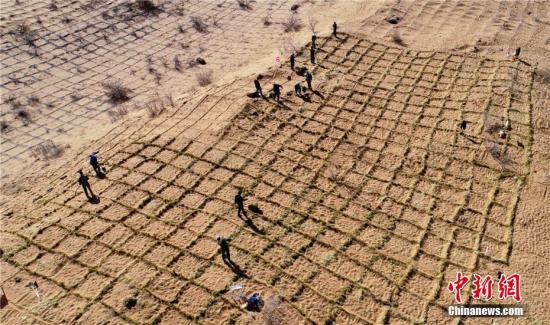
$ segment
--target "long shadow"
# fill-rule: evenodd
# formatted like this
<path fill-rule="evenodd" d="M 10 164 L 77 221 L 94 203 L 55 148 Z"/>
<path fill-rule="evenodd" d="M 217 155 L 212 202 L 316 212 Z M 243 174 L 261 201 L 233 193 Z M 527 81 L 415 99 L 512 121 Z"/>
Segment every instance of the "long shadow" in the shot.
<path fill-rule="evenodd" d="M 462 136 L 466 139 L 471 142 L 475 144 L 479 144 L 482 142 L 480 141 L 476 141 L 475 138 L 469 136 L 462 133 L 460 133 L 458 134 Z"/>
<path fill-rule="evenodd" d="M 262 229 L 258 228 L 250 218 L 248 218 L 245 220 L 245 224 L 251 229 L 255 232 L 259 234 L 264 235 L 265 233 Z"/>
<path fill-rule="evenodd" d="M 533 66 L 531 64 L 523 60 L 518 58 L 518 61 L 521 63 L 526 65 L 530 67 Z"/>
<path fill-rule="evenodd" d="M 240 277 L 249 278 L 250 278 L 239 266 L 238 264 L 237 264 L 233 261 L 229 259 L 223 259 L 224 262 L 232 271 L 233 272 Z"/>
<path fill-rule="evenodd" d="M 311 91 L 314 92 L 312 93 L 318 96 L 322 99 L 325 99 L 324 95 L 323 95 L 317 90 Z"/>

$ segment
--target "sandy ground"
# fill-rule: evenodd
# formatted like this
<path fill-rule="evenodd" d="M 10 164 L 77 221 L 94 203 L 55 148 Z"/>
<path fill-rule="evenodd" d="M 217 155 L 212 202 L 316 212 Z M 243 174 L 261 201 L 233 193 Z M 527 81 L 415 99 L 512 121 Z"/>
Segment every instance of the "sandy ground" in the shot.
<path fill-rule="evenodd" d="M 76 73 L 52 73 L 36 82 L 36 89 L 4 81 L 4 92 L 25 98 L 54 96 L 55 77 L 66 81 L 56 89 L 65 90 L 77 83 L 98 97 L 85 97 L 99 106 L 65 138 L 33 137 L 68 144 L 61 158 L 29 164 L 28 150 L 10 152 L 5 143 L 24 148 L 23 135 L 41 130 L 37 120 L 51 118 L 44 108 L 33 112 L 33 121 L 24 126 L 7 106 L 3 112 L 12 129 L 3 133 L 2 166 L 11 172 L 4 176 L 0 244 L 2 251 L 0 280 L 10 302 L 0 313 L 3 324 L 112 324 L 259 323 L 265 316 L 280 317 L 282 324 L 319 323 L 357 324 L 446 323 L 507 323 L 544 324 L 550 322 L 548 309 L 550 253 L 548 230 L 550 165 L 548 103 L 550 22 L 548 1 L 350 1 L 344 2 L 306 1 L 297 9 L 306 26 L 308 14 L 318 12 L 320 30 L 316 66 L 309 62 L 307 26 L 300 33 L 283 34 L 280 27 L 263 26 L 263 17 L 271 11 L 274 23 L 288 18 L 291 3 L 253 2 L 251 10 L 239 8 L 234 1 L 185 4 L 182 18 L 178 18 L 177 3 L 166 3 L 158 16 L 132 18 L 140 23 L 117 22 L 113 32 L 124 39 L 135 30 L 145 30 L 139 55 L 136 50 L 119 61 L 106 60 L 106 71 L 127 63 L 137 69 L 134 77 L 125 68 L 110 73 L 132 87 L 135 96 L 124 106 L 144 106 L 155 91 L 174 95 L 165 112 L 152 119 L 139 108 L 111 123 L 106 112 L 113 109 L 100 90 L 105 77 L 71 81 Z M 522 303 L 528 314 L 521 318 L 450 318 L 445 311 L 454 298 L 446 289 L 458 271 L 471 275 L 522 274 Z M 8 32 L 22 11 L 35 20 L 39 12 L 46 29 L 66 30 L 59 21 L 69 13 L 108 22 L 97 10 L 84 10 L 78 2 L 53 10 L 44 2 L 34 12 L 23 2 L 2 12 L 2 30 Z M 147 67 L 148 49 L 157 54 L 153 61 L 178 55 L 170 46 L 153 46 L 179 36 L 204 51 L 181 50 L 181 58 L 204 57 L 209 64 L 180 72 L 154 65 L 163 74 L 159 85 Z M 315 92 L 306 100 L 293 95 L 294 84 L 304 78 L 273 61 L 276 54 L 286 56 L 290 43 L 307 48 L 298 54 L 297 65 L 313 71 Z M 75 184 L 73 174 L 82 167 L 91 175 L 85 156 L 98 149 L 108 177 L 90 180 L 99 202 L 89 203 Z M 264 297 L 277 296 L 281 303 L 270 303 L 278 312 L 247 313 L 228 291 L 233 282 L 244 285 L 246 294 L 259 291 Z M 266 92 L 274 81 L 283 85 L 282 103 L 246 96 L 258 71 Z M 3 50 L 2 80 L 10 80 L 10 57 L 26 63 L 37 58 Z M 233 267 L 224 264 L 217 251 L 216 235 L 229 237 Z M 212 20 L 207 36 L 193 30 L 187 21 L 198 13 Z M 239 189 L 243 189 L 248 217 L 239 218 L 232 199 Z M 212 70 L 214 84 L 197 88 L 195 74 L 204 67 Z M 135 38 L 110 46 L 125 53 L 137 45 Z M 327 27 L 336 16 L 343 33 L 330 38 Z M 513 125 L 503 140 L 494 132 L 505 119 Z M 59 117 L 77 115 L 78 107 L 73 100 Z M 109 54 L 87 59 L 93 70 Z M 520 45 L 522 61 L 511 62 L 511 52 Z M 40 300 L 26 284 L 35 279 L 39 285 Z M 211 17 L 218 17 L 230 27 L 216 29 Z M 458 122 L 469 122 L 464 136 L 457 132 Z M 124 299 L 137 298 L 136 307 L 124 308 Z M 184 33 L 174 33 L 183 19 L 188 23 Z M 248 37 L 254 27 L 262 29 L 262 37 Z M 45 44 L 46 62 L 55 62 Z M 466 302 L 473 302 L 469 288 L 464 290 Z M 113 13 L 118 2 L 102 6 Z M 385 20 L 394 15 L 400 18 L 396 25 Z M 71 94 L 68 90 L 59 100 L 67 102 Z M 102 24 L 87 20 L 95 28 Z"/>

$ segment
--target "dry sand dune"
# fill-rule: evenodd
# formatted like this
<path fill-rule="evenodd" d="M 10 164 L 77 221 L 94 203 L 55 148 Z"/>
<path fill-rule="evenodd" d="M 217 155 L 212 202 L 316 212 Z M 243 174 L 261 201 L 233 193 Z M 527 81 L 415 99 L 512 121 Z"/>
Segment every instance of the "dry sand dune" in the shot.
<path fill-rule="evenodd" d="M 317 66 L 309 64 L 309 50 L 299 51 L 297 66 L 312 69 L 316 92 L 306 101 L 290 92 L 300 78 L 285 65 L 269 67 L 278 48 L 251 40 L 256 54 L 242 51 L 243 65 L 225 68 L 214 42 L 235 50 L 239 39 L 217 34 L 205 48 L 212 50 L 208 65 L 218 83 L 194 89 L 177 86 L 179 80 L 194 81 L 195 71 L 167 73 L 166 81 L 156 86 L 144 67 L 145 84 L 134 89 L 143 104 L 157 88 L 174 95 L 165 112 L 152 119 L 134 113 L 95 132 L 91 146 L 65 139 L 73 148 L 30 177 L 9 178 L 3 183 L 2 216 L 0 220 L 1 283 L 11 302 L 0 314 L 5 324 L 111 324 L 260 323 L 264 317 L 281 318 L 280 324 L 323 323 L 349 324 L 454 323 L 482 324 L 494 322 L 488 318 L 450 318 L 445 308 L 454 301 L 446 286 L 460 272 L 496 276 L 497 272 L 522 274 L 522 303 L 528 314 L 521 318 L 499 318 L 498 323 L 544 324 L 550 322 L 548 309 L 550 253 L 548 229 L 549 142 L 548 95 L 548 2 L 474 1 L 435 1 L 341 2 L 305 1 L 301 8 L 324 13 L 325 26 L 335 13 L 344 16 L 340 37 L 318 37 Z M 92 179 L 92 188 L 101 201 L 90 204 L 75 184 L 73 174 L 79 167 L 92 172 L 84 159 L 91 150 L 99 150 L 108 172 L 105 179 Z M 281 298 L 274 313 L 247 314 L 227 292 L 234 282 L 245 285 L 246 292 Z M 255 73 L 262 72 L 264 91 L 274 82 L 283 84 L 283 104 L 247 97 Z M 246 276 L 228 267 L 217 253 L 216 235 L 230 237 L 232 258 Z M 232 197 L 242 188 L 248 205 L 261 208 L 248 210 L 249 222 L 238 218 Z M 263 18 L 240 8 L 233 2 L 221 3 L 243 21 L 230 23 L 240 33 L 248 17 Z M 513 127 L 502 140 L 495 130 L 507 119 Z M 521 45 L 523 62 L 511 62 L 509 51 Z M 43 299 L 39 300 L 26 285 L 36 279 Z M 8 138 L 35 128 L 34 123 L 2 135 Z M 457 133 L 457 123 L 468 120 L 466 136 Z M 264 10 L 271 2 L 253 2 L 253 10 Z M 281 19 L 288 16 L 288 4 L 279 4 Z M 207 14 L 220 7 L 193 5 Z M 112 109 L 97 89 L 103 111 Z M 134 296 L 137 306 L 126 309 L 124 301 Z M 278 31 L 264 36 L 286 43 Z M 385 21 L 393 15 L 400 18 L 396 25 Z M 304 44 L 309 32 L 294 37 Z M 103 79 L 85 83 L 99 88 Z M 160 34 L 153 41 L 166 41 Z"/>

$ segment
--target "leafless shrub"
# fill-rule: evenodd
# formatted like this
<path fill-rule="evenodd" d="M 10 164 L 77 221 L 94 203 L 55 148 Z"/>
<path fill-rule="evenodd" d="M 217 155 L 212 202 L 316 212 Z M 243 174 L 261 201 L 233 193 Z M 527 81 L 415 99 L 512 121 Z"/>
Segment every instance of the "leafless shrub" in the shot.
<path fill-rule="evenodd" d="M 25 125 L 33 121 L 32 120 L 30 113 L 24 107 L 20 107 L 15 113 L 16 118 L 20 119 L 23 123 Z"/>
<path fill-rule="evenodd" d="M 107 111 L 107 113 L 111 121 L 111 122 L 115 122 L 121 119 L 128 114 L 128 110 L 125 106 L 121 105 L 122 106 L 117 106 L 112 108 Z"/>
<path fill-rule="evenodd" d="M 262 317 L 264 324 L 269 325 L 278 325 L 282 323 L 283 314 L 281 308 L 281 303 L 280 299 L 277 295 L 273 295 L 265 300 L 264 306 L 262 310 Z"/>
<path fill-rule="evenodd" d="M 49 6 L 49 8 L 51 11 L 55 11 L 58 10 L 58 7 L 55 1 L 56 0 L 52 0 Z"/>
<path fill-rule="evenodd" d="M 44 142 L 31 148 L 31 157 L 32 157 L 38 160 L 47 160 L 59 157 L 62 155 L 65 149 L 64 147 L 60 145 L 55 143 L 51 140 L 48 140 Z"/>
<path fill-rule="evenodd" d="M 61 22 L 65 24 L 69 24 L 73 19 L 67 16 L 63 17 L 63 19 L 62 17 Z"/>
<path fill-rule="evenodd" d="M 22 108 L 23 106 L 19 100 L 19 99 L 16 98 L 15 95 L 12 94 L 8 96 L 4 101 L 5 104 L 9 105 L 12 110 L 17 110 Z"/>
<path fill-rule="evenodd" d="M 252 7 L 249 0 L 236 0 L 236 1 L 241 9 L 246 10 L 252 10 Z"/>
<path fill-rule="evenodd" d="M 192 16 L 191 19 L 192 25 L 195 30 L 201 33 L 206 33 L 208 32 L 207 27 L 208 29 L 208 26 L 200 17 L 196 16 Z"/>
<path fill-rule="evenodd" d="M 175 70 L 179 71 L 177 72 L 181 72 L 183 71 L 183 67 L 180 60 L 179 59 L 178 55 L 174 56 L 174 66 Z"/>
<path fill-rule="evenodd" d="M 78 101 L 84 97 L 78 92 L 73 92 L 70 96 L 71 100 L 74 102 Z"/>
<path fill-rule="evenodd" d="M 399 32 L 396 29 L 392 35 L 392 37 L 391 38 L 394 43 L 400 46 L 406 47 L 406 44 L 401 37 Z"/>
<path fill-rule="evenodd" d="M 175 103 L 173 98 L 171 94 L 163 96 L 158 94 L 145 105 L 146 110 L 150 118 L 154 118 L 160 115 L 166 111 L 168 106 L 175 107 Z"/>
<path fill-rule="evenodd" d="M 328 167 L 326 175 L 331 181 L 338 184 L 342 182 L 343 181 L 343 177 L 341 173 L 337 167 L 335 166 L 331 166 L 329 167 Z"/>
<path fill-rule="evenodd" d="M 156 14 L 161 9 L 150 0 L 137 0 L 135 3 L 137 9 L 148 15 L 151 14 Z"/>
<path fill-rule="evenodd" d="M 316 27 L 318 23 L 318 20 L 312 17 L 311 16 L 308 20 L 308 25 L 309 29 L 312 33 L 316 33 L 317 32 Z"/>
<path fill-rule="evenodd" d="M 36 32 L 32 30 L 28 24 L 24 22 L 17 25 L 12 33 L 14 34 L 16 38 L 22 41 L 27 45 L 32 47 L 36 46 L 34 42 L 34 41 L 36 37 Z"/>
<path fill-rule="evenodd" d="M 201 87 L 207 86 L 207 85 L 211 84 L 212 80 L 212 71 L 210 70 L 203 70 L 198 72 L 197 72 L 195 76 L 198 83 Z"/>
<path fill-rule="evenodd" d="M 283 22 L 282 24 L 284 28 L 284 32 L 288 33 L 289 32 L 296 32 L 300 31 L 303 27 L 304 26 L 301 20 L 297 16 L 297 15 L 292 14 L 294 15 L 290 15 L 287 21 Z"/>
<path fill-rule="evenodd" d="M 97 9 L 101 7 L 105 1 L 106 0 L 91 0 L 85 4 L 82 5 L 81 8 L 86 11 L 89 11 Z"/>
<path fill-rule="evenodd" d="M 211 16 L 212 24 L 212 25 L 218 28 L 221 28 L 220 19 L 221 18 L 217 16 L 213 16 L 212 18 Z"/>
<path fill-rule="evenodd" d="M 270 26 L 272 24 L 271 19 L 271 15 L 267 15 L 263 18 L 263 22 L 264 26 Z"/>
<path fill-rule="evenodd" d="M 105 89 L 105 93 L 109 100 L 113 104 L 119 104 L 127 101 L 131 98 L 129 96 L 130 90 L 122 84 L 122 82 L 118 80 L 109 80 L 102 84 Z"/>
<path fill-rule="evenodd" d="M 40 103 L 40 99 L 35 95 L 31 95 L 28 99 L 28 104 L 32 106 L 34 106 Z"/>
<path fill-rule="evenodd" d="M 2 120 L 1 122 L 0 120 L 0 132 L 3 133 L 9 130 L 10 126 L 9 125 L 6 121 Z"/>
<path fill-rule="evenodd" d="M 182 16 L 184 15 L 185 7 L 185 3 L 183 0 L 176 4 L 174 11 L 178 16 Z"/>
<path fill-rule="evenodd" d="M 179 25 L 178 30 L 179 32 L 183 34 L 184 32 L 185 34 L 185 27 L 183 25 Z"/>

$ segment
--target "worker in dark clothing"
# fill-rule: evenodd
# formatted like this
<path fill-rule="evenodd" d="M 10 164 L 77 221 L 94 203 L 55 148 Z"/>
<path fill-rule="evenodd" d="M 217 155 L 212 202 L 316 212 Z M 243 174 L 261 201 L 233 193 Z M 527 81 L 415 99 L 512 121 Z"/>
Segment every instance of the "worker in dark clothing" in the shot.
<path fill-rule="evenodd" d="M 290 56 L 290 66 L 292 71 L 294 71 L 295 65 L 295 55 L 293 52 Z"/>
<path fill-rule="evenodd" d="M 316 48 L 316 39 L 317 37 L 315 33 L 313 33 L 311 39 L 311 46 L 314 48 Z"/>
<path fill-rule="evenodd" d="M 337 24 L 338 23 L 334 22 L 333 21 L 332 30 L 333 28 L 332 35 L 335 37 L 337 37 Z"/>
<path fill-rule="evenodd" d="M 303 96 L 302 95 L 302 87 L 301 83 L 296 83 L 294 87 L 296 95 L 299 97 Z"/>
<path fill-rule="evenodd" d="M 309 90 L 312 90 L 312 75 L 308 70 L 305 75 L 306 83 L 307 81 L 307 86 Z"/>
<path fill-rule="evenodd" d="M 229 246 L 228 241 L 224 238 L 220 236 L 218 236 L 216 237 L 222 256 L 222 260 L 227 263 L 231 263 Z"/>
<path fill-rule="evenodd" d="M 234 201 L 237 207 L 238 211 L 238 217 L 241 218 L 241 212 L 246 218 L 246 213 L 244 207 L 244 199 L 241 194 L 241 191 L 239 191 L 235 196 Z"/>
<path fill-rule="evenodd" d="M 311 45 L 310 52 L 310 58 L 311 64 L 315 64 L 315 55 L 316 49 L 312 46 Z"/>
<path fill-rule="evenodd" d="M 278 103 L 280 100 L 280 96 L 281 90 L 283 87 L 282 85 L 278 84 L 273 84 L 273 99 L 275 99 Z"/>
<path fill-rule="evenodd" d="M 103 176 L 100 165 L 99 164 L 97 156 L 97 152 L 93 152 L 93 153 L 89 155 L 89 162 L 90 164 L 93 168 L 95 172 L 97 177 Z"/>
<path fill-rule="evenodd" d="M 259 96 L 263 97 L 263 95 L 261 85 L 259 79 L 259 77 L 254 80 L 254 84 L 256 89 L 257 96 L 258 94 Z"/>
<path fill-rule="evenodd" d="M 95 197 L 94 193 L 93 193 L 88 180 L 88 176 L 85 175 L 82 170 L 79 170 L 79 176 L 78 183 L 81 185 L 86 196 L 89 200 L 93 199 Z"/>
<path fill-rule="evenodd" d="M 467 121 L 463 120 L 460 124 L 459 126 L 460 128 L 460 133 L 463 133 L 465 130 L 467 126 Z"/>

